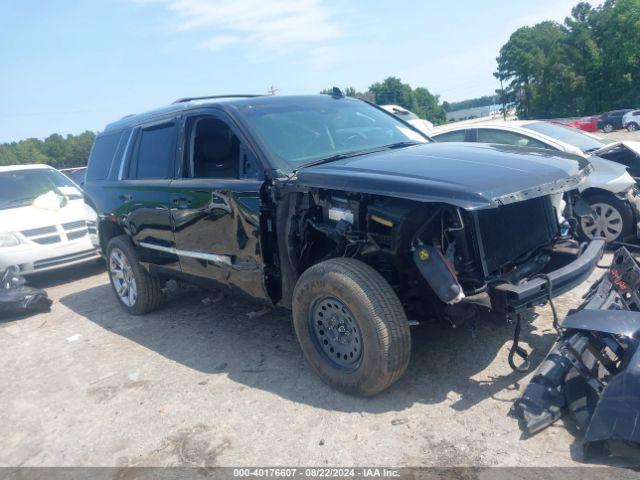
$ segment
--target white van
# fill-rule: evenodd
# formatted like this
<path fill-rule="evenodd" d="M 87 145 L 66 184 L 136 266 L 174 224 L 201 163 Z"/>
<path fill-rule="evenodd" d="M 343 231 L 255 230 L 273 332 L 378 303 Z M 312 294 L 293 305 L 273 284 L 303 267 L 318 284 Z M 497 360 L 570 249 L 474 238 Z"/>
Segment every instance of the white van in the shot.
<path fill-rule="evenodd" d="M 90 238 L 90 233 L 95 235 L 96 213 L 85 205 L 82 193 L 78 186 L 54 168 L 44 165 L 16 165 L 0 167 L 0 274 L 9 266 L 17 266 L 23 275 L 50 270 L 97 259 L 99 255 Z"/>

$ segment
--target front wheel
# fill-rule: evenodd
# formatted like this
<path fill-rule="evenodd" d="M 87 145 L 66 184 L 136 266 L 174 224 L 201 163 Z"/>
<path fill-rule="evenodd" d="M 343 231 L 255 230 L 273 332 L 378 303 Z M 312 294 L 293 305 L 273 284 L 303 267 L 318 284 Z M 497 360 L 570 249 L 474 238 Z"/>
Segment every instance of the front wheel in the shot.
<path fill-rule="evenodd" d="M 330 386 L 346 393 L 368 396 L 381 392 L 401 377 L 409 364 L 411 345 L 409 326 L 403 307 L 395 292 L 382 276 L 367 264 L 357 260 L 345 258 L 336 258 L 316 264 L 304 272 L 296 284 L 293 300 L 293 320 L 295 331 L 303 352 L 312 369 Z"/>
<path fill-rule="evenodd" d="M 611 133 L 614 129 L 613 125 L 610 123 L 608 123 L 603 126 L 603 131 L 606 133 Z"/>
<path fill-rule="evenodd" d="M 629 132 L 633 132 L 638 130 L 639 128 L 638 124 L 632 122 L 627 125 L 627 129 Z"/>
<path fill-rule="evenodd" d="M 129 313 L 139 315 L 147 313 L 157 308 L 162 300 L 161 284 L 157 278 L 153 277 L 140 265 L 136 252 L 127 236 L 121 235 L 112 239 L 107 246 L 107 265 L 111 286 L 122 307 Z"/>
<path fill-rule="evenodd" d="M 592 218 L 581 218 L 579 229 L 581 237 L 585 239 L 604 238 L 608 244 L 621 240 L 632 232 L 633 226 L 633 214 L 629 205 L 624 201 L 611 194 L 598 193 L 588 196 L 586 199 L 590 206 L 592 211 Z"/>

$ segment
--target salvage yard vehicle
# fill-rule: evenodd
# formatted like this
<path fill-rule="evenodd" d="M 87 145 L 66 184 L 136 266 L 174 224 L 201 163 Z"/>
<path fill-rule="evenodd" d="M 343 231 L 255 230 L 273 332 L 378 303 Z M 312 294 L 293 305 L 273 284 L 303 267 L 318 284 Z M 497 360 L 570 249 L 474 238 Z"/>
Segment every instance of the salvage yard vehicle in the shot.
<path fill-rule="evenodd" d="M 76 185 L 64 175 L 51 166 L 35 165 L 17 165 L 0 167 L 0 275 L 9 267 L 15 267 L 19 274 L 26 275 L 55 269 L 99 259 L 100 255 L 90 238 L 90 230 L 95 228 L 96 213 L 85 205 L 82 193 Z"/>
<path fill-rule="evenodd" d="M 380 107 L 404 121 L 410 124 L 422 132 L 428 135 L 430 134 L 434 127 L 433 123 L 419 117 L 414 113 L 398 105 L 380 105 Z"/>
<path fill-rule="evenodd" d="M 626 113 L 623 117 L 622 124 L 623 122 L 623 128 L 626 128 L 630 132 L 634 132 L 640 130 L 640 110 L 636 110 L 634 111 L 630 111 Z"/>
<path fill-rule="evenodd" d="M 623 109 L 602 113 L 597 119 L 597 127 L 606 133 L 609 133 L 615 130 L 622 129 L 623 127 L 623 120 L 624 115 L 631 111 L 631 109 Z"/>
<path fill-rule="evenodd" d="M 344 392 L 369 396 L 384 390 L 404 374 L 411 354 L 410 324 L 434 317 L 456 322 L 481 309 L 517 321 L 532 308 L 580 284 L 591 274 L 602 254 L 605 241 L 598 239 L 579 245 L 559 233 L 572 205 L 562 198 L 575 190 L 592 168 L 584 158 L 550 151 L 532 153 L 519 147 L 433 143 L 419 131 L 376 106 L 335 92 L 332 96 L 229 96 L 186 98 L 152 112 L 129 116 L 107 126 L 97 137 L 91 153 L 85 185 L 86 199 L 99 214 L 99 245 L 108 262 L 109 278 L 118 302 L 130 314 L 144 314 L 160 306 L 163 282 L 170 278 L 231 287 L 268 302 L 292 309 L 296 335 L 311 368 L 329 385 Z"/>
<path fill-rule="evenodd" d="M 561 151 L 582 156 L 590 161 L 593 167 L 593 171 L 578 188 L 593 211 L 593 216 L 583 216 L 578 226 L 579 232 L 584 239 L 603 237 L 610 243 L 631 238 L 636 238 L 639 232 L 638 225 L 640 221 L 640 194 L 632 174 L 640 169 L 640 142 L 605 142 L 595 136 L 559 124 L 536 120 L 523 120 L 521 121 L 497 121 L 477 123 L 472 125 L 448 125 L 436 128 L 431 134 L 432 138 L 440 142 L 451 142 L 456 141 L 494 143 Z"/>

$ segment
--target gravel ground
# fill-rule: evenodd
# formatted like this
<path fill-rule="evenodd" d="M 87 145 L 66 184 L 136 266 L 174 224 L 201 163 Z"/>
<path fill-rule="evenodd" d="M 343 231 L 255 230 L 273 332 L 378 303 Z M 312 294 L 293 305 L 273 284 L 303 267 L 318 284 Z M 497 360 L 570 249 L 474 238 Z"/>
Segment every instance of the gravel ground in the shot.
<path fill-rule="evenodd" d="M 622 141 L 640 141 L 640 131 L 633 132 L 629 132 L 625 130 L 618 130 L 608 134 L 601 132 L 596 132 L 595 135 L 613 140 Z"/>
<path fill-rule="evenodd" d="M 307 367 L 295 339 L 288 312 L 273 310 L 255 316 L 263 307 L 242 298 L 191 288 L 172 288 L 162 309 L 144 317 L 127 316 L 117 305 L 102 267 L 93 265 L 41 276 L 32 283 L 45 288 L 54 302 L 52 312 L 0 323 L 0 356 L 2 420 L 0 424 L 0 466 L 203 466 L 271 465 L 390 466 L 570 466 L 580 461 L 579 443 L 560 422 L 531 439 L 522 440 L 516 421 L 506 414 L 529 378 L 511 371 L 506 362 L 513 328 L 481 318 L 474 336 L 468 327 L 453 329 L 443 324 L 414 328 L 412 361 L 406 375 L 389 390 L 371 399 L 353 398 L 328 389 Z M 524 342 L 537 365 L 554 341 L 549 308 L 540 308 L 540 316 L 524 329 Z M 601 272 L 595 272 L 590 281 L 556 301 L 560 314 L 579 304 L 581 294 Z"/>

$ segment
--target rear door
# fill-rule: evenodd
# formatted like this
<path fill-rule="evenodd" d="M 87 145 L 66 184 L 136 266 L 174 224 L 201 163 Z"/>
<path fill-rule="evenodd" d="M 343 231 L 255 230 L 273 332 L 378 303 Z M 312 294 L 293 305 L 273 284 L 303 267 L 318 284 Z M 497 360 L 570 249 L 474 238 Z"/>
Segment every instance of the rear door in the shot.
<path fill-rule="evenodd" d="M 517 146 L 544 149 L 555 149 L 555 148 L 543 142 L 526 135 L 510 131 L 493 128 L 477 128 L 477 143 L 486 143 L 512 145 Z"/>
<path fill-rule="evenodd" d="M 183 152 L 177 179 L 171 183 L 171 206 L 176 247 L 183 273 L 217 281 L 235 286 L 259 298 L 266 298 L 263 286 L 263 264 L 260 246 L 260 192 L 263 182 L 263 169 L 259 167 L 259 162 L 230 119 L 220 112 L 209 110 L 187 116 L 184 121 L 181 142 Z"/>
<path fill-rule="evenodd" d="M 130 144 L 120 175 L 121 179 L 117 184 L 116 193 L 120 205 L 115 212 L 122 224 L 138 247 L 141 260 L 179 270 L 179 264 L 175 254 L 170 203 L 169 185 L 173 176 L 176 154 L 177 137 L 179 118 L 169 118 L 135 128 L 132 132 Z"/>

